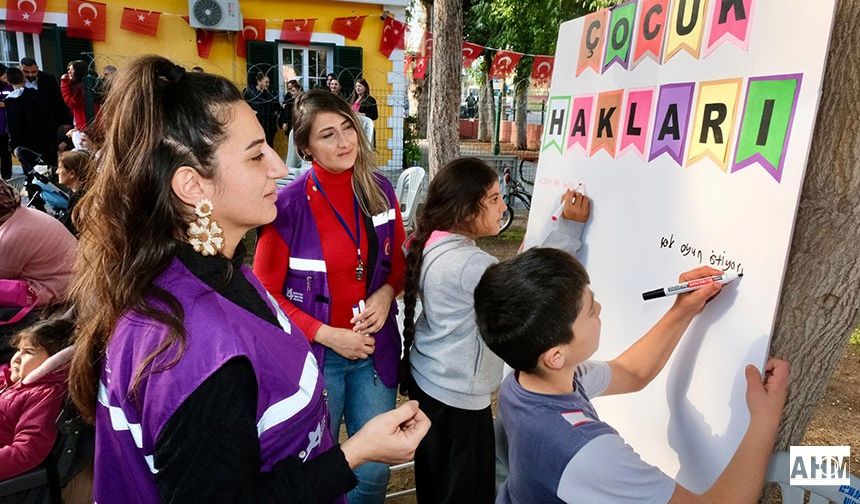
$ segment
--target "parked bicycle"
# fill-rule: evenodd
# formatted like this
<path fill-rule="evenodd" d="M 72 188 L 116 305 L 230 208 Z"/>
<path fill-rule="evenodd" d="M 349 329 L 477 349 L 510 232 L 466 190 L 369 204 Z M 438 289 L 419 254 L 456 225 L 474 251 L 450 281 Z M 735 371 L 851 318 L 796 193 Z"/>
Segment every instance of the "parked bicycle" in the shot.
<path fill-rule="evenodd" d="M 503 171 L 503 188 L 502 186 L 503 199 L 507 206 L 507 208 L 502 218 L 499 234 L 507 230 L 513 222 L 515 214 L 514 206 L 518 200 L 528 213 L 530 209 L 532 195 L 528 192 L 523 184 L 511 176 L 511 168 L 506 166 Z"/>

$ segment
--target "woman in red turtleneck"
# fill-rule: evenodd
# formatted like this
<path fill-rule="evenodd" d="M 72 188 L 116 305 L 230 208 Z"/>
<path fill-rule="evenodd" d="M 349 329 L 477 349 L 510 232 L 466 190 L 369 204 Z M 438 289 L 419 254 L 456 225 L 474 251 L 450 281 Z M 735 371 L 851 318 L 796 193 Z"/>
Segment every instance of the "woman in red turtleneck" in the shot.
<path fill-rule="evenodd" d="M 396 396 L 396 372 L 401 350 L 400 336 L 394 318 L 394 299 L 403 287 L 405 279 L 405 259 L 402 249 L 405 233 L 399 208 L 390 181 L 374 173 L 373 153 L 353 111 L 342 98 L 322 90 L 312 90 L 298 97 L 294 109 L 294 143 L 304 159 L 313 159 L 313 168 L 278 194 L 278 219 L 261 230 L 254 263 L 254 272 L 288 315 L 315 345 L 315 354 L 323 363 L 331 430 L 337 440 L 343 416 L 350 436 L 376 414 L 394 408 Z M 349 494 L 350 502 L 383 502 L 388 480 L 388 468 L 384 463 L 370 463 L 356 469 L 359 485 Z M 366 308 L 357 316 L 353 310 L 363 302 Z M 390 270 L 385 277 L 379 272 Z"/>

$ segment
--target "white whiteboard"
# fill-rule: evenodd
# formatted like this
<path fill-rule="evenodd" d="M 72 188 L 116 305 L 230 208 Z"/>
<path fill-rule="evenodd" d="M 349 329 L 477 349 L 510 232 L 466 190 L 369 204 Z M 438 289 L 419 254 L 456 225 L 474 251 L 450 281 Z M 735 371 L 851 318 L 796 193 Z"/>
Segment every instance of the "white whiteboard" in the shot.
<path fill-rule="evenodd" d="M 835 5 L 834 0 L 744 0 L 750 11 L 746 49 L 742 44 L 724 43 L 706 53 L 708 35 L 721 0 L 702 1 L 706 22 L 699 59 L 682 50 L 662 64 L 647 58 L 630 65 L 613 64 L 601 74 L 589 68 L 576 75 L 585 22 L 583 17 L 561 25 L 526 245 L 539 243 L 565 185 L 583 184 L 593 201 L 591 218 L 584 235 L 584 245 L 579 255 L 590 274 L 594 293 L 603 306 L 601 344 L 596 359 L 613 359 L 647 331 L 670 306 L 674 298 L 643 302 L 641 293 L 676 282 L 679 273 L 724 257 L 719 267 L 746 274 L 743 279 L 727 287 L 692 324 L 662 373 L 643 392 L 595 400 L 599 415 L 619 432 L 646 461 L 655 465 L 696 493 L 706 490 L 726 466 L 744 434 L 749 420 L 745 397 L 744 364 L 764 364 L 774 323 L 809 146 L 811 141 Z M 725 170 L 708 158 L 689 163 L 692 132 L 684 145 L 680 165 L 668 153 L 651 160 L 629 151 L 612 157 L 604 150 L 594 153 L 567 144 L 574 121 L 568 104 L 561 149 L 553 143 L 560 128 L 549 130 L 553 109 L 582 96 L 596 96 L 590 122 L 596 121 L 598 92 L 652 88 L 659 95 L 659 85 L 695 82 L 694 109 L 702 87 L 699 83 L 741 78 L 734 125 Z M 733 172 L 733 163 L 750 77 L 802 74 L 780 174 L 775 175 L 755 163 Z M 636 7 L 636 20 L 642 20 L 642 6 L 651 7 L 660 0 L 640 0 Z M 650 149 L 653 130 L 645 146 Z M 615 136 L 624 123 L 623 114 Z"/>

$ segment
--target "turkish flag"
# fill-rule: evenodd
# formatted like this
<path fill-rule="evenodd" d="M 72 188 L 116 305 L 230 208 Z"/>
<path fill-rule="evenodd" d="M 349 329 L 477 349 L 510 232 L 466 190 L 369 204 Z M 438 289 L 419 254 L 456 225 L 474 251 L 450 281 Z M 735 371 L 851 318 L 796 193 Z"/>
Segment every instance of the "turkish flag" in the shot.
<path fill-rule="evenodd" d="M 6 30 L 14 32 L 37 34 L 41 33 L 43 26 L 43 21 L 46 9 L 46 4 L 47 0 L 7 0 L 6 19 Z"/>
<path fill-rule="evenodd" d="M 463 64 L 463 68 L 469 68 L 476 59 L 483 53 L 484 47 L 479 45 L 468 42 L 463 42 L 462 48 Z"/>
<path fill-rule="evenodd" d="M 202 58 L 208 58 L 214 41 L 215 32 L 201 29 L 195 29 L 196 37 L 196 41 L 198 56 Z"/>
<path fill-rule="evenodd" d="M 554 57 L 539 55 L 534 57 L 534 59 L 531 76 L 532 80 L 540 82 L 547 82 L 551 79 L 554 65 Z"/>
<path fill-rule="evenodd" d="M 516 68 L 523 54 L 510 51 L 498 51 L 495 56 L 492 63 L 489 74 L 489 78 L 506 78 L 510 76 Z"/>
<path fill-rule="evenodd" d="M 265 41 L 266 19 L 243 19 L 243 30 L 238 34 L 236 47 L 238 56 L 246 59 L 247 45 L 247 41 Z"/>
<path fill-rule="evenodd" d="M 353 17 L 340 17 L 333 20 L 331 27 L 331 31 L 341 35 L 350 40 L 357 40 L 362 29 L 364 20 L 368 16 L 355 16 Z"/>
<path fill-rule="evenodd" d="M 405 24 L 398 21 L 391 17 L 386 17 L 384 22 L 382 35 L 379 49 L 381 53 L 389 58 L 394 49 L 405 49 Z"/>
<path fill-rule="evenodd" d="M 93 40 L 94 41 L 104 41 L 106 30 L 106 4 L 95 2 L 76 0 L 69 0 L 68 5 L 68 19 L 67 34 L 69 37 Z"/>
<path fill-rule="evenodd" d="M 283 21 L 281 36 L 281 40 L 299 45 L 309 46 L 316 18 L 312 19 L 291 19 Z"/>
<path fill-rule="evenodd" d="M 156 37 L 161 13 L 160 12 L 132 9 L 124 6 L 120 27 L 125 30 Z"/>
<path fill-rule="evenodd" d="M 427 67 L 430 58 L 426 57 L 417 57 L 415 66 L 413 70 L 413 79 L 424 79 L 426 75 Z"/>
<path fill-rule="evenodd" d="M 433 40 L 433 34 L 425 30 L 422 37 L 421 46 L 421 50 L 422 56 L 428 58 L 432 58 Z"/>

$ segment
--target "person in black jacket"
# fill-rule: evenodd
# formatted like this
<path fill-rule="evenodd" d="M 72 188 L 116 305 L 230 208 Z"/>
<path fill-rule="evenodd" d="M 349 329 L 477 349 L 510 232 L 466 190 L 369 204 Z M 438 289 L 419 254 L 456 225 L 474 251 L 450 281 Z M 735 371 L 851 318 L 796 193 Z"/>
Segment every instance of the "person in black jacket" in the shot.
<path fill-rule="evenodd" d="M 11 68 L 7 69 L 7 79 L 14 89 L 7 97 L 5 101 L 9 134 L 9 147 L 13 151 L 21 146 L 32 150 L 41 155 L 44 160 L 50 165 L 55 166 L 57 161 L 57 153 L 55 141 L 55 134 L 57 130 L 57 124 L 53 122 L 49 104 L 42 93 L 25 86 L 24 75 L 20 69 Z M 22 165 L 26 173 L 33 167 Z"/>
<path fill-rule="evenodd" d="M 275 134 L 277 130 L 278 120 L 282 110 L 278 99 L 269 90 L 270 79 L 262 72 L 257 72 L 255 79 L 256 84 L 254 88 L 246 88 L 243 94 L 244 99 L 257 115 L 257 118 L 264 130 L 266 141 L 269 146 L 273 146 Z"/>
<path fill-rule="evenodd" d="M 375 121 L 378 117 L 378 111 L 376 99 L 370 95 L 370 88 L 367 81 L 363 78 L 358 78 L 355 83 L 355 87 L 350 102 L 353 110 L 362 115 L 366 116 Z"/>
<path fill-rule="evenodd" d="M 60 125 L 73 125 L 72 114 L 64 102 L 57 79 L 52 75 L 41 71 L 35 59 L 30 57 L 21 58 L 20 64 L 20 68 L 26 78 L 25 87 L 33 89 L 39 92 L 45 99 L 48 105 L 53 124 Z"/>
<path fill-rule="evenodd" d="M 282 110 L 280 118 L 280 125 L 283 130 L 286 137 L 289 137 L 289 134 L 292 128 L 293 106 L 295 99 L 304 91 L 301 85 L 297 80 L 293 79 L 286 82 L 286 88 L 287 92 L 282 106 Z"/>

